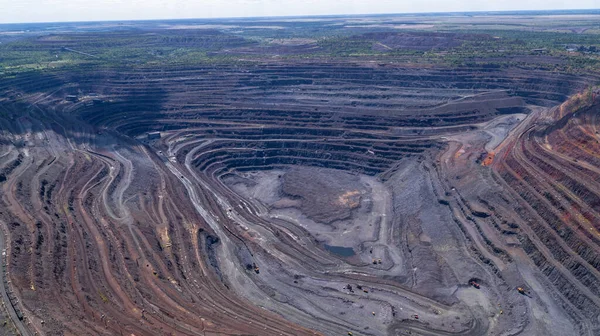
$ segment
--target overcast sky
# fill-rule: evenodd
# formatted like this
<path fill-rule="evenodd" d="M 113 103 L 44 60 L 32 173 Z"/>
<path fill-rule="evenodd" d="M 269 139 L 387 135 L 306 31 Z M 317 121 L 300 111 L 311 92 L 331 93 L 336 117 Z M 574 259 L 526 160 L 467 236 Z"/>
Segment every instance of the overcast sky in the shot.
<path fill-rule="evenodd" d="M 572 9 L 585 9 L 600 8 L 600 0 L 0 0 L 0 23 L 72 21 L 153 19 L 234 17 L 255 16 L 276 16 L 344 14 L 394 13 L 505 10 Z"/>

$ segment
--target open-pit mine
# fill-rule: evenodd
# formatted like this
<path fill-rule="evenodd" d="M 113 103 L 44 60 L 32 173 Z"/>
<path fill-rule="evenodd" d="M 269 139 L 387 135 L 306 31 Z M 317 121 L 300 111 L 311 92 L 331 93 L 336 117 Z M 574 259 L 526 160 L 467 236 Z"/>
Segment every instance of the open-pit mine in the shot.
<path fill-rule="evenodd" d="M 0 335 L 343 335 L 600 335 L 600 88 L 600 12 L 536 14 L 348 17 L 199 20 L 149 22 L 0 25 L 0 247 L 2 251 Z"/>

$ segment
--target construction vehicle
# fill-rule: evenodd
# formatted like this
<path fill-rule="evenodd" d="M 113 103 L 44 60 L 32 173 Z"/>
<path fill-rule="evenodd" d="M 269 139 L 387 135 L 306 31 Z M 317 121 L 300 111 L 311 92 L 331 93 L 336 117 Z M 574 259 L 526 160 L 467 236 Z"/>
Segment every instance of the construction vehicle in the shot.
<path fill-rule="evenodd" d="M 518 287 L 517 290 L 520 294 L 525 295 L 526 295 L 526 294 L 525 290 L 521 287 Z"/>
<path fill-rule="evenodd" d="M 353 333 L 349 331 L 348 334 L 350 336 L 354 335 L 353 334 Z"/>
<path fill-rule="evenodd" d="M 472 280 L 469 282 L 469 286 L 470 285 L 477 289 L 480 289 L 480 285 L 476 282 Z"/>
<path fill-rule="evenodd" d="M 260 272 L 260 270 L 258 266 L 254 263 L 253 262 L 253 267 L 256 274 L 259 274 Z"/>

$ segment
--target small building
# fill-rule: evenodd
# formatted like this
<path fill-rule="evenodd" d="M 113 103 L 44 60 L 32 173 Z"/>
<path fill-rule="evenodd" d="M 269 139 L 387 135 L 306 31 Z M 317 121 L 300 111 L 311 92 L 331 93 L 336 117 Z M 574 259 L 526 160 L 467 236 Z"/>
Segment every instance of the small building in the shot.
<path fill-rule="evenodd" d="M 160 132 L 149 132 L 148 135 L 148 140 L 156 140 L 161 138 L 161 136 Z"/>

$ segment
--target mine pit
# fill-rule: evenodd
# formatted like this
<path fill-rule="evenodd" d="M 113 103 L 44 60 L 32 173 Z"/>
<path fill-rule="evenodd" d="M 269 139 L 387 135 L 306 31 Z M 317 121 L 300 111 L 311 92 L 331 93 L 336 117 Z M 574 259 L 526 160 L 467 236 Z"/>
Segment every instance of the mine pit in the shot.
<path fill-rule="evenodd" d="M 75 23 L 33 25 L 27 34 L 7 38 L 0 25 L 0 215 L 2 320 L 0 335 L 370 335 L 600 335 L 600 142 L 600 111 L 598 57 L 591 45 L 573 54 L 557 41 L 591 44 L 599 15 L 528 15 L 414 16 L 415 25 L 397 23 L 403 17 L 387 16 L 277 19 L 277 24 L 235 19 L 227 24 L 131 22 L 125 26 L 97 23 L 83 30 Z M 555 31 L 569 25 L 587 32 Z M 487 22 L 497 28 L 497 38 L 489 34 Z"/>

